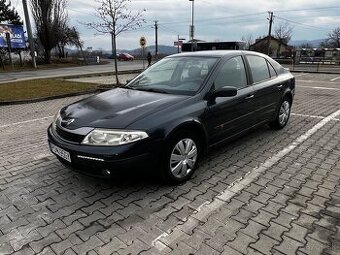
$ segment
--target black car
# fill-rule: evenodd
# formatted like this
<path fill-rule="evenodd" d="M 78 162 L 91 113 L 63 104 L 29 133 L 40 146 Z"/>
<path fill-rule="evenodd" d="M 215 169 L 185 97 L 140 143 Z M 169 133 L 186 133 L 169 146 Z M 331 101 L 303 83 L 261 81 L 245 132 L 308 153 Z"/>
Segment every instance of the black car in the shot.
<path fill-rule="evenodd" d="M 250 51 L 202 51 L 200 52 L 176 54 L 163 59 L 146 70 L 122 88 L 116 88 L 69 105 L 61 109 L 48 129 L 48 137 L 50 148 L 60 161 L 84 173 L 95 175 L 110 176 L 113 171 L 134 167 L 144 171 L 148 165 L 159 171 L 163 179 L 178 184 L 190 178 L 197 165 L 198 159 L 212 147 L 243 134 L 253 128 L 268 123 L 272 128 L 281 129 L 287 124 L 294 95 L 295 79 L 291 73 L 268 56 Z"/>

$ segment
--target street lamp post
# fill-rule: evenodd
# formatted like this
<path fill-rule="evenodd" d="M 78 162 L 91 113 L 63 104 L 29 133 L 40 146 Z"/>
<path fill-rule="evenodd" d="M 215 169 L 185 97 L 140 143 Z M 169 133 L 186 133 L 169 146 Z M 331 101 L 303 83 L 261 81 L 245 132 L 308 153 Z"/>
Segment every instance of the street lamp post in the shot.
<path fill-rule="evenodd" d="M 35 50 L 33 37 L 30 20 L 28 11 L 27 6 L 27 0 L 22 0 L 23 7 L 25 19 L 27 32 L 29 43 L 30 49 L 30 53 L 32 60 L 32 64 L 35 69 L 37 67 L 36 64 Z"/>
<path fill-rule="evenodd" d="M 190 0 L 188 1 L 192 2 L 191 15 L 191 23 L 189 31 L 190 33 L 189 32 L 190 36 L 191 44 L 192 47 L 191 48 L 193 52 L 193 48 L 194 32 L 194 0 Z"/>

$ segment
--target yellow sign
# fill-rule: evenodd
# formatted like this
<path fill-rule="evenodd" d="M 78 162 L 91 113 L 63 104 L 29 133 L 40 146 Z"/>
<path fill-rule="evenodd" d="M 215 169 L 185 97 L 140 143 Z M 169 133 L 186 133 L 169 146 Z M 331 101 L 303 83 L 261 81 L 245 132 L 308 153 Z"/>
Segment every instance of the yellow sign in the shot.
<path fill-rule="evenodd" d="M 145 37 L 141 37 L 139 42 L 141 47 L 143 47 L 143 49 L 146 45 L 146 38 Z"/>

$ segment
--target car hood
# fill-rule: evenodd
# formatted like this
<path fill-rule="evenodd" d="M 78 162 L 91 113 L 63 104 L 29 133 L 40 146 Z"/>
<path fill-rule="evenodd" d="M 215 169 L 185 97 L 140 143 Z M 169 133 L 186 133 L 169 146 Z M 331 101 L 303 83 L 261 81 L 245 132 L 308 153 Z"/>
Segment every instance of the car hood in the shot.
<path fill-rule="evenodd" d="M 146 116 L 178 103 L 189 96 L 173 95 L 135 90 L 129 89 L 117 88 L 88 98 L 75 103 L 64 108 L 61 112 L 62 120 L 66 120 L 63 127 L 71 130 L 83 127 L 92 127 L 101 128 L 120 129 L 125 128 L 136 121 Z"/>

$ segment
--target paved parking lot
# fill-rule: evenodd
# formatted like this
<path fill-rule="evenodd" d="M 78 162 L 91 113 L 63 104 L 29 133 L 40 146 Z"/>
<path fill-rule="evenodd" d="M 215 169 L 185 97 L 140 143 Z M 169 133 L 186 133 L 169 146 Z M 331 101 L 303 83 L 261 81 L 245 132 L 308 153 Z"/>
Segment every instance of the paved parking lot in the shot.
<path fill-rule="evenodd" d="M 296 96 L 290 121 L 285 130 L 273 131 L 264 126 L 238 140 L 215 149 L 201 163 L 191 181 L 179 186 L 167 186 L 159 184 L 156 179 L 141 169 L 137 169 L 131 173 L 118 173 L 112 181 L 105 181 L 83 176 L 66 169 L 49 153 L 46 138 L 46 130 L 53 116 L 61 106 L 80 99 L 82 97 L 68 98 L 32 104 L 0 107 L 0 254 L 188 254 L 340 254 L 340 80 L 339 75 L 307 74 L 296 74 L 297 80 Z"/>

